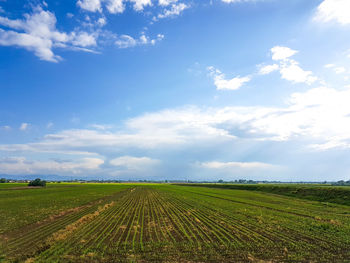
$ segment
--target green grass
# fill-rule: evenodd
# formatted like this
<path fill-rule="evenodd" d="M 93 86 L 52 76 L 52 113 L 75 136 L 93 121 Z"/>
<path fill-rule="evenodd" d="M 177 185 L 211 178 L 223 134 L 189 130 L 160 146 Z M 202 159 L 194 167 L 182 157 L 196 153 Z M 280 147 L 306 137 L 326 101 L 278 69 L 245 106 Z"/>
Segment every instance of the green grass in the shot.
<path fill-rule="evenodd" d="M 24 187 L 28 185 L 25 183 L 0 183 L 0 190 L 4 189 L 13 188 L 20 187 Z"/>
<path fill-rule="evenodd" d="M 137 261 L 196 262 L 252 262 L 262 260 L 271 260 L 281 262 L 307 262 L 311 261 L 336 262 L 350 261 L 350 207 L 332 203 L 325 203 L 256 191 L 221 189 L 205 187 L 147 184 L 117 184 L 113 185 L 91 184 L 75 184 L 70 187 L 51 185 L 46 189 L 22 190 L 8 190 L 14 199 L 23 194 L 28 206 L 38 198 L 47 201 L 32 206 L 33 213 L 41 213 L 43 206 L 47 210 L 46 203 L 56 202 L 58 207 L 80 207 L 58 215 L 47 218 L 42 216 L 37 224 L 31 215 L 28 220 L 30 225 L 14 226 L 3 234 L 2 254 L 5 262 L 85 262 L 133 262 Z M 8 206 L 5 213 L 10 214 L 23 213 L 19 210 Z M 36 191 L 36 198 L 28 199 L 32 194 L 26 191 Z M 71 197 L 75 195 L 79 202 Z M 76 189 L 72 193 L 68 189 Z"/>
<path fill-rule="evenodd" d="M 26 189 L 27 184 L 8 183 L 0 185 L 0 234 L 38 221 L 54 214 L 58 214 L 62 211 L 79 206 L 113 193 L 127 187 L 126 185 L 114 184 L 75 184 L 67 183 L 55 184 L 57 183 L 49 184 L 44 188 Z M 23 190 L 19 189 L 23 186 Z"/>
<path fill-rule="evenodd" d="M 299 184 L 233 184 L 177 184 L 186 186 L 188 185 L 193 186 L 214 188 L 227 189 L 241 190 L 258 191 L 300 198 L 309 200 L 341 204 L 350 206 L 350 186 L 331 186 L 327 185 Z"/>

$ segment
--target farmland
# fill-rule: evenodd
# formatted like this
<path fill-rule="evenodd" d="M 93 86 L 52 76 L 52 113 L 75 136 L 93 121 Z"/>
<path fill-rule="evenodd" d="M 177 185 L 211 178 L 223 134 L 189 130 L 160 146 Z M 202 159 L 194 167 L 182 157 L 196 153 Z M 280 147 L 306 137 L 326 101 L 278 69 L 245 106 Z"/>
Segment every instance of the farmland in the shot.
<path fill-rule="evenodd" d="M 184 262 L 190 261 L 235 262 L 257 262 L 261 260 L 283 261 L 287 262 L 306 261 L 328 262 L 330 261 L 350 261 L 350 207 L 336 203 L 315 201 L 258 191 L 160 184 L 49 184 L 46 188 L 34 189 L 21 189 L 21 186 L 0 188 L 0 217 L 1 257 L 4 262 L 143 262 L 151 261 Z"/>

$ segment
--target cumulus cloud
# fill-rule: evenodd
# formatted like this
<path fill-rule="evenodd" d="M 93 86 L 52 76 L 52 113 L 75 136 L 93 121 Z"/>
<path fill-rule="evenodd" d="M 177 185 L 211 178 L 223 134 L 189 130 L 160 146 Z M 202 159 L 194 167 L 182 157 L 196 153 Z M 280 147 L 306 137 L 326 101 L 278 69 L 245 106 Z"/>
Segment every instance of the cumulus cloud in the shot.
<path fill-rule="evenodd" d="M 105 26 L 107 23 L 106 19 L 103 17 L 99 18 L 97 21 L 97 25 L 101 27 Z"/>
<path fill-rule="evenodd" d="M 281 66 L 280 71 L 282 79 L 283 79 L 296 83 L 305 83 L 309 85 L 313 84 L 317 79 L 317 77 L 313 75 L 312 71 L 306 71 L 304 70 L 300 67 L 298 62 L 294 60 L 289 60 L 287 61 L 282 63 Z"/>
<path fill-rule="evenodd" d="M 133 3 L 133 7 L 135 11 L 143 11 L 143 9 L 147 6 L 152 6 L 152 1 L 150 0 L 78 0 L 77 5 L 82 9 L 91 12 L 103 12 L 103 7 L 105 7 L 109 13 L 113 14 L 122 13 L 123 13 L 125 9 L 125 5 L 124 3 L 128 1 L 132 3 Z M 167 1 L 166 0 L 163 2 L 165 3 Z M 168 0 L 169 1 L 173 2 L 174 1 Z"/>
<path fill-rule="evenodd" d="M 78 0 L 77 5 L 81 8 L 88 11 L 94 12 L 98 11 L 100 12 L 102 11 L 101 6 L 101 1 L 99 0 Z"/>
<path fill-rule="evenodd" d="M 0 25 L 1 25 L 10 29 L 5 30 L 0 28 L 0 45 L 5 46 L 17 46 L 34 52 L 34 54 L 42 60 L 53 62 L 58 62 L 62 58 L 54 53 L 51 49 L 58 47 L 64 48 L 72 46 L 78 48 L 82 47 L 83 48 L 94 46 L 96 45 L 95 37 L 85 32 L 71 32 L 70 34 L 56 30 L 56 23 L 57 21 L 55 15 L 49 11 L 45 11 L 40 7 L 36 7 L 32 14 L 25 14 L 23 19 L 16 19 L 12 20 L 5 17 L 0 17 Z"/>
<path fill-rule="evenodd" d="M 171 4 L 171 3 L 175 3 L 179 0 L 159 0 L 158 2 L 160 6 L 167 6 Z"/>
<path fill-rule="evenodd" d="M 86 32 L 82 32 L 76 33 L 74 32 L 71 34 L 72 38 L 71 42 L 74 46 L 87 47 L 92 46 L 96 46 L 96 40 L 94 36 Z"/>
<path fill-rule="evenodd" d="M 284 60 L 296 54 L 298 51 L 290 49 L 291 48 L 280 46 L 276 46 L 272 48 L 271 49 L 272 59 L 277 61 L 280 60 Z"/>
<path fill-rule="evenodd" d="M 317 11 L 314 17 L 314 20 L 318 22 L 323 22 L 323 23 L 327 22 L 334 21 L 342 25 L 346 25 L 350 24 L 350 15 L 349 17 L 350 9 L 350 2 L 347 0 L 325 0 L 318 6 Z"/>
<path fill-rule="evenodd" d="M 243 86 L 243 85 L 251 80 L 251 77 L 249 76 L 242 77 L 238 76 L 234 78 L 230 79 L 226 79 L 225 75 L 219 70 L 211 66 L 207 68 L 214 81 L 214 85 L 215 85 L 217 90 L 237 90 Z"/>
<path fill-rule="evenodd" d="M 143 33 L 142 33 L 140 37 L 137 39 L 134 38 L 128 35 L 123 35 L 119 36 L 115 43 L 119 48 L 128 48 L 143 45 L 149 45 L 147 44 L 154 45 L 165 37 L 161 34 L 158 34 L 156 38 L 152 39 L 151 39 Z"/>
<path fill-rule="evenodd" d="M 123 13 L 125 9 L 124 0 L 77 0 L 77 5 L 82 9 L 86 11 L 93 12 L 98 12 L 102 13 L 103 9 L 102 6 L 104 5 L 109 13 L 113 14 L 122 13 Z"/>
<path fill-rule="evenodd" d="M 74 161 L 63 164 L 50 160 L 34 162 L 32 171 L 43 171 L 51 166 L 54 172 L 71 170 L 82 171 L 84 166 L 91 170 L 99 166 L 103 170 L 105 166 L 112 167 L 110 171 L 142 171 L 137 169 L 161 165 L 160 158 L 146 157 L 150 151 L 156 156 L 160 153 L 167 153 L 176 151 L 185 152 L 190 149 L 201 149 L 204 145 L 210 154 L 216 150 L 249 141 L 249 144 L 270 142 L 293 141 L 301 142 L 308 151 L 325 151 L 336 148 L 350 148 L 350 126 L 349 122 L 350 110 L 350 88 L 337 89 L 326 87 L 316 87 L 303 92 L 297 92 L 290 95 L 284 106 L 274 107 L 255 106 L 203 108 L 193 106 L 171 109 L 148 113 L 128 119 L 117 129 L 109 128 L 105 130 L 105 125 L 98 126 L 88 129 L 65 130 L 48 134 L 34 142 L 19 144 L 0 144 L 0 152 L 10 155 L 32 155 L 41 153 L 81 157 Z M 224 161 L 216 160 L 201 163 L 200 167 L 212 170 L 238 169 L 242 170 L 271 168 L 268 163 Z M 15 165 L 10 166 L 1 164 L 2 172 L 17 169 Z M 31 165 L 24 160 L 17 163 L 24 169 L 30 169 Z M 137 153 L 140 157 L 136 157 L 133 153 Z M 111 160 L 103 163 L 103 159 Z"/>
<path fill-rule="evenodd" d="M 120 48 L 127 48 L 136 46 L 138 43 L 138 41 L 132 37 L 128 35 L 121 35 L 115 42 L 116 45 Z"/>
<path fill-rule="evenodd" d="M 264 75 L 269 74 L 275 71 L 279 70 L 279 65 L 277 64 L 271 64 L 273 65 L 268 65 L 262 66 L 259 70 L 259 74 Z"/>
<path fill-rule="evenodd" d="M 153 18 L 154 21 L 158 20 L 156 19 L 161 19 L 169 17 L 179 16 L 185 9 L 189 8 L 189 6 L 183 3 L 179 3 L 177 4 L 172 4 L 170 8 L 169 9 L 165 9 L 161 14 L 158 14 L 158 16 Z"/>
<path fill-rule="evenodd" d="M 146 6 L 153 6 L 152 0 L 78 0 L 77 5 L 82 9 L 89 12 L 98 12 L 103 13 L 105 9 L 112 14 L 123 13 L 126 7 L 125 4 L 127 2 L 133 3 L 133 9 L 138 12 L 142 12 Z M 181 15 L 180 14 L 186 9 L 190 7 L 184 3 L 178 3 L 178 0 L 159 0 L 158 5 L 163 8 L 166 8 L 161 13 L 153 18 L 154 22 L 155 21 L 162 18 Z"/>
<path fill-rule="evenodd" d="M 272 60 L 280 62 L 278 64 L 266 65 L 267 66 L 260 67 L 259 74 L 266 75 L 278 70 L 281 74 L 281 78 L 290 81 L 294 83 L 305 83 L 309 85 L 313 84 L 313 83 L 319 79 L 314 75 L 312 71 L 308 71 L 301 68 L 300 63 L 291 57 L 298 53 L 298 51 L 282 46 L 276 46 L 271 49 Z"/>
<path fill-rule="evenodd" d="M 105 150 L 118 152 L 128 149 L 171 149 L 179 147 L 191 147 L 195 145 L 216 145 L 244 138 L 255 140 L 285 141 L 300 138 L 306 138 L 310 141 L 320 141 L 312 148 L 323 149 L 334 147 L 350 147 L 350 127 L 348 119 L 350 114 L 350 89 L 346 88 L 339 90 L 326 87 L 317 87 L 304 92 L 292 93 L 284 107 L 237 107 L 207 108 L 189 107 L 165 110 L 146 114 L 127 120 L 124 124 L 123 129 L 115 131 L 101 129 L 97 130 L 88 129 L 66 130 L 56 133 L 47 135 L 37 142 L 21 144 L 0 145 L 0 151 L 65 152 L 70 152 L 78 154 L 102 154 Z"/>
<path fill-rule="evenodd" d="M 108 11 L 112 14 L 123 13 L 125 9 L 125 4 L 124 6 L 123 0 L 108 0 L 107 3 L 106 7 Z"/>
<path fill-rule="evenodd" d="M 152 6 L 152 4 L 151 0 L 129 0 L 129 1 L 134 3 L 133 8 L 135 8 L 133 9 L 137 11 L 141 11 L 143 10 L 145 6 Z"/>
<path fill-rule="evenodd" d="M 0 145 L 0 151 L 10 151 L 14 152 L 19 151 L 73 154 L 84 154 L 88 155 L 101 153 L 105 150 L 114 152 L 122 151 L 128 149 L 160 149 L 164 147 L 170 148 L 191 145 L 194 143 L 202 143 L 211 141 L 216 144 L 236 138 L 230 132 L 218 126 L 229 118 L 229 109 L 213 110 L 203 111 L 197 108 L 186 108 L 180 109 L 175 109 L 145 114 L 138 117 L 127 120 L 123 129 L 117 131 L 86 129 L 65 130 L 57 133 L 49 134 L 45 135 L 40 141 L 26 144 L 22 144 Z"/>

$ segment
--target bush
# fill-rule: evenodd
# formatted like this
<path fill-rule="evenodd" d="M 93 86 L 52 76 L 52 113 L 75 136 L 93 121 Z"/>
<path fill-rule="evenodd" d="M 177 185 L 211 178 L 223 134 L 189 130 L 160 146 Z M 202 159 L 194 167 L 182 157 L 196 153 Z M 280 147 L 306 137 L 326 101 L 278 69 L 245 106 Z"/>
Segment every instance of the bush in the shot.
<path fill-rule="evenodd" d="M 4 178 L 1 178 L 0 181 L 0 183 L 6 183 L 8 181 Z"/>
<path fill-rule="evenodd" d="M 46 185 L 46 181 L 42 180 L 38 178 L 34 180 L 29 182 L 28 186 L 38 186 L 45 187 Z"/>

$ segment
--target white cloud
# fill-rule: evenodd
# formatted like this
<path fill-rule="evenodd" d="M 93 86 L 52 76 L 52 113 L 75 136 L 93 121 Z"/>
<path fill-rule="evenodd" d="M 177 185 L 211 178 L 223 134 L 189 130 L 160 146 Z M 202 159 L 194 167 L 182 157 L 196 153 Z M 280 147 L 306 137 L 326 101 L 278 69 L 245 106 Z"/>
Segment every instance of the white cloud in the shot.
<path fill-rule="evenodd" d="M 324 0 L 318 7 L 315 15 L 314 20 L 320 22 L 327 22 L 334 21 L 342 25 L 346 25 L 350 24 L 350 1 L 346 0 Z"/>
<path fill-rule="evenodd" d="M 286 47 L 280 46 L 276 46 L 271 49 L 272 60 L 279 61 L 279 64 L 274 64 L 260 67 L 259 74 L 264 75 L 270 74 L 272 72 L 279 70 L 282 79 L 290 81 L 294 83 L 305 83 L 309 85 L 313 84 L 318 78 L 314 76 L 312 71 L 307 71 L 301 68 L 299 64 L 296 60 L 289 58 L 299 52 Z M 330 64 L 326 66 L 331 66 Z"/>
<path fill-rule="evenodd" d="M 179 0 L 159 0 L 158 2 L 160 6 L 167 6 L 171 4 L 171 3 L 175 3 Z"/>
<path fill-rule="evenodd" d="M 148 45 L 146 44 L 154 45 L 158 42 L 164 39 L 164 35 L 160 34 L 159 33 L 155 39 L 151 39 L 143 33 L 142 33 L 140 37 L 137 39 L 134 38 L 128 35 L 121 35 L 115 42 L 116 45 L 120 48 L 128 48 L 137 46 L 142 45 Z"/>
<path fill-rule="evenodd" d="M 107 130 L 113 128 L 111 127 L 113 126 L 109 125 L 93 124 L 91 125 L 90 126 L 90 127 L 98 130 Z"/>
<path fill-rule="evenodd" d="M 213 77 L 214 81 L 214 86 L 215 84 L 217 90 L 237 90 L 241 87 L 246 83 L 250 81 L 252 79 L 248 76 L 242 77 L 238 76 L 234 78 L 230 79 L 225 79 L 225 75 L 219 70 L 211 66 L 207 68 L 211 76 Z"/>
<path fill-rule="evenodd" d="M 84 10 L 92 12 L 102 12 L 103 10 L 103 5 L 107 9 L 109 13 L 113 14 L 122 13 L 125 11 L 125 5 L 124 3 L 128 1 L 133 3 L 133 9 L 136 11 L 143 11 L 146 6 L 152 6 L 152 1 L 150 0 L 78 0 L 77 5 Z M 164 3 L 171 2 L 176 2 L 173 0 L 163 0 L 161 5 L 167 5 Z"/>
<path fill-rule="evenodd" d="M 267 163 L 255 162 L 226 162 L 210 161 L 212 162 L 207 162 L 199 163 L 199 165 L 205 168 L 214 169 L 226 169 L 224 170 L 231 169 L 239 168 L 244 169 L 268 169 L 275 168 L 275 166 Z"/>
<path fill-rule="evenodd" d="M 181 14 L 185 9 L 189 8 L 189 6 L 183 3 L 179 3 L 177 4 L 172 4 L 170 8 L 163 11 L 164 12 L 160 14 L 157 16 L 158 17 L 153 19 L 155 22 L 155 20 L 164 18 L 177 16 Z"/>
<path fill-rule="evenodd" d="M 102 10 L 101 5 L 101 1 L 99 0 L 78 0 L 77 5 L 81 8 L 88 11 L 93 12 L 99 11 L 100 13 Z"/>
<path fill-rule="evenodd" d="M 214 141 L 236 140 L 235 128 L 245 131 L 245 136 L 259 140 L 274 140 L 281 141 L 299 138 L 306 138 L 310 140 L 320 140 L 322 144 L 340 142 L 350 147 L 350 126 L 349 122 L 350 108 L 348 101 L 350 100 L 350 89 L 338 90 L 324 87 L 312 88 L 306 92 L 295 93 L 291 95 L 286 106 L 280 108 L 258 107 L 231 107 L 211 109 L 204 111 L 193 108 L 177 111 L 165 111 L 130 120 L 128 126 L 137 130 L 146 137 L 151 138 L 152 132 L 157 131 L 158 143 L 162 143 L 161 137 L 169 144 L 199 143 L 199 141 Z"/>
<path fill-rule="evenodd" d="M 32 143 L 24 144 L 0 145 L 0 151 L 21 152 L 29 151 L 34 152 L 74 154 L 75 151 L 77 155 L 96 153 L 108 148 L 108 151 L 117 152 L 127 149 L 157 149 L 165 147 L 171 148 L 181 147 L 185 145 L 192 145 L 198 143 L 207 143 L 211 142 L 216 144 L 236 138 L 223 128 L 218 127 L 220 124 L 225 123 L 228 119 L 238 117 L 233 111 L 228 109 L 213 109 L 205 111 L 195 108 L 189 108 L 166 110 L 142 115 L 138 117 L 127 120 L 123 129 L 117 131 L 84 129 L 66 130 L 56 133 L 46 135 L 40 141 Z"/>
<path fill-rule="evenodd" d="M 323 67 L 328 68 L 332 69 L 336 74 L 341 74 L 345 72 L 346 72 L 346 68 L 345 68 L 341 66 L 337 66 L 334 64 L 327 64 Z"/>
<path fill-rule="evenodd" d="M 0 159 L 0 173 L 9 174 L 45 174 L 52 173 L 81 174 L 85 174 L 90 172 L 94 172 L 99 169 L 100 165 L 104 164 L 104 160 L 97 158 L 84 158 L 76 160 L 49 160 L 45 161 L 29 160 L 24 157 L 13 157 L 11 158 Z"/>
<path fill-rule="evenodd" d="M 304 70 L 300 67 L 298 62 L 294 60 L 289 60 L 287 61 L 282 63 L 281 66 L 280 71 L 282 79 L 283 79 L 294 82 L 295 83 L 306 83 L 306 84 L 310 85 L 315 82 L 318 78 L 313 75 L 312 71 L 306 71 Z"/>
<path fill-rule="evenodd" d="M 124 6 L 123 0 L 108 0 L 107 3 L 106 7 L 109 12 L 113 14 L 122 13 L 123 13 L 125 9 L 125 4 Z"/>
<path fill-rule="evenodd" d="M 19 129 L 22 131 L 24 131 L 28 129 L 30 125 L 29 123 L 23 123 L 21 124 Z"/>
<path fill-rule="evenodd" d="M 274 64 L 270 65 L 262 66 L 259 70 L 259 74 L 264 75 L 266 75 L 278 70 L 279 70 L 279 65 L 277 64 Z"/>
<path fill-rule="evenodd" d="M 5 46 L 15 46 L 22 47 L 30 51 L 33 51 L 36 56 L 43 60 L 53 62 L 57 62 L 62 59 L 60 56 L 56 55 L 52 52 L 52 41 L 49 39 L 45 39 L 28 34 L 24 33 L 18 33 L 14 31 L 6 31 L 0 28 L 0 45 Z"/>
<path fill-rule="evenodd" d="M 96 40 L 94 36 L 85 32 L 80 32 L 78 33 L 73 33 L 72 36 L 72 41 L 71 41 L 73 45 L 83 47 L 96 46 Z"/>
<path fill-rule="evenodd" d="M 275 60 L 284 60 L 296 54 L 298 51 L 293 50 L 287 47 L 280 46 L 276 46 L 272 48 L 271 47 L 272 59 Z"/>
<path fill-rule="evenodd" d="M 97 24 L 101 27 L 102 27 L 107 24 L 107 22 L 105 18 L 103 17 L 102 17 L 97 20 Z"/>
<path fill-rule="evenodd" d="M 49 122 L 46 127 L 48 128 L 46 129 L 51 129 L 54 125 L 54 123 L 53 122 Z"/>
<path fill-rule="evenodd" d="M 56 18 L 54 14 L 48 11 L 44 11 L 41 7 L 36 7 L 33 13 L 24 15 L 25 19 L 23 20 L 17 19 L 13 20 L 0 16 L 0 25 L 10 28 L 12 30 L 6 30 L 0 29 L 0 45 L 7 46 L 18 46 L 34 52 L 34 54 L 42 60 L 53 62 L 58 62 L 62 58 L 59 56 L 54 54 L 52 50 L 54 47 L 69 48 L 71 44 L 75 48 L 94 46 L 96 45 L 95 37 L 85 32 L 73 32 L 69 34 L 56 30 Z"/>
<path fill-rule="evenodd" d="M 160 161 L 156 159 L 152 159 L 148 157 L 137 157 L 127 156 L 123 156 L 111 160 L 109 163 L 114 166 L 121 168 L 128 169 L 126 170 L 136 171 L 147 170 L 159 164 L 161 162 Z"/>
<path fill-rule="evenodd" d="M 137 41 L 137 40 L 132 37 L 128 35 L 121 35 L 115 42 L 116 45 L 120 48 L 127 48 L 136 46 L 138 42 Z"/>
<path fill-rule="evenodd" d="M 142 11 L 143 10 L 145 6 L 152 6 L 152 4 L 151 0 L 129 0 L 129 1 L 134 3 L 134 7 L 133 5 L 134 10 L 138 11 Z"/>
<path fill-rule="evenodd" d="M 65 130 L 55 133 L 48 134 L 35 142 L 20 144 L 0 144 L 0 151 L 13 154 L 18 153 L 54 153 L 68 155 L 87 155 L 102 156 L 106 153 L 114 155 L 122 155 L 131 151 L 137 151 L 152 150 L 152 152 L 181 150 L 198 148 L 204 145 L 212 150 L 231 143 L 249 140 L 249 144 L 258 141 L 285 141 L 302 140 L 305 147 L 309 147 L 315 150 L 325 150 L 338 147 L 350 148 L 350 124 L 349 120 L 350 112 L 350 88 L 340 90 L 324 87 L 317 87 L 307 91 L 294 93 L 289 97 L 284 106 L 278 107 L 228 107 L 208 108 L 188 107 L 164 110 L 145 114 L 128 120 L 117 130 L 107 129 L 85 129 Z M 119 164 L 126 163 L 125 159 L 119 159 Z"/>

